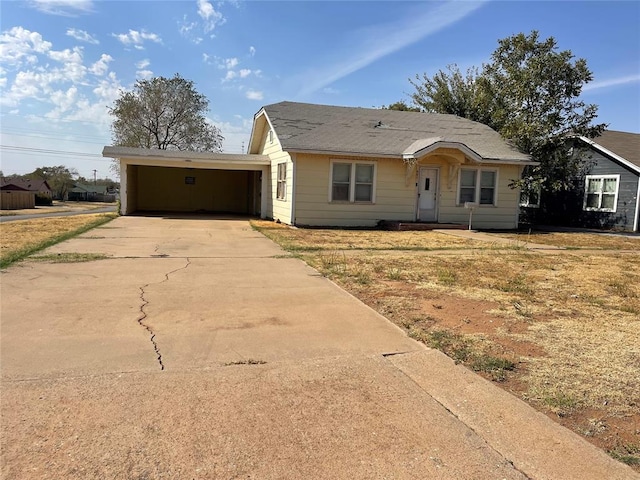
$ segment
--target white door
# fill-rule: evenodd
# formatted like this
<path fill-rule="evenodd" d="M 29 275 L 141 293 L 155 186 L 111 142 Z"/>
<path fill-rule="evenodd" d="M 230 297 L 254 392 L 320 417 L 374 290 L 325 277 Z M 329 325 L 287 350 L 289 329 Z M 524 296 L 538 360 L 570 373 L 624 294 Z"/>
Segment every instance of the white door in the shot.
<path fill-rule="evenodd" d="M 437 221 L 437 203 L 438 181 L 438 169 L 425 167 L 421 167 L 419 171 L 418 190 L 418 220 L 425 222 L 433 222 Z"/>

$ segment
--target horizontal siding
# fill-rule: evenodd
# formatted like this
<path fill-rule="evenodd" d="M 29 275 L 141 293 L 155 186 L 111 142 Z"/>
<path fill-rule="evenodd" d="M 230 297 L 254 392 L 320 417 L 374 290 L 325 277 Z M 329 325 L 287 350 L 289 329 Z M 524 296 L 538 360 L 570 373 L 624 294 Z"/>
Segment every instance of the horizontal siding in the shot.
<path fill-rule="evenodd" d="M 344 226 L 374 226 L 381 220 L 414 221 L 416 217 L 417 189 L 416 185 L 418 168 L 407 185 L 405 181 L 406 166 L 400 159 L 369 159 L 377 163 L 377 179 L 375 204 L 343 203 L 329 203 L 330 165 L 331 159 L 364 160 L 318 155 L 298 155 L 296 160 L 297 179 L 295 223 L 299 225 L 319 226 L 323 225 Z M 497 206 L 481 207 L 475 209 L 473 225 L 479 228 L 495 228 L 508 229 L 517 227 L 519 191 L 511 189 L 508 185 L 520 176 L 520 167 L 506 165 L 499 168 L 491 166 L 484 167 L 499 169 Z M 436 153 L 426 158 L 418 165 L 439 168 L 439 207 L 438 222 L 468 224 L 469 211 L 462 206 L 456 206 L 459 169 L 451 167 L 448 157 Z"/>
<path fill-rule="evenodd" d="M 620 175 L 620 179 L 616 209 L 616 212 L 593 212 L 585 211 L 584 215 L 589 216 L 600 217 L 603 223 L 608 223 L 613 226 L 629 230 L 633 229 L 634 220 L 640 212 L 636 212 L 639 175 L 596 151 L 591 151 L 589 161 L 594 162 L 588 173 L 590 175 Z"/>
<path fill-rule="evenodd" d="M 295 223 L 299 225 L 364 226 L 374 226 L 381 220 L 396 220 L 411 221 L 415 219 L 415 184 L 405 185 L 404 166 L 401 160 L 381 159 L 369 159 L 298 154 L 296 160 L 297 178 Z M 375 203 L 329 203 L 330 173 L 330 165 L 331 159 L 350 161 L 371 161 L 377 164 L 377 179 Z"/>
<path fill-rule="evenodd" d="M 268 125 L 260 142 L 260 154 L 268 155 L 271 161 L 271 166 L 268 187 L 271 193 L 269 197 L 265 217 L 273 218 L 287 224 L 292 224 L 292 205 L 293 165 L 290 155 L 282 149 L 280 141 L 274 133 L 270 141 L 269 130 Z M 287 177 L 286 200 L 277 199 L 277 165 L 281 163 L 287 163 Z"/>
<path fill-rule="evenodd" d="M 513 165 L 503 165 L 498 168 L 494 165 L 483 165 L 482 168 L 498 170 L 498 190 L 496 200 L 496 206 L 479 206 L 474 209 L 472 227 L 483 229 L 512 229 L 517 228 L 517 217 L 519 210 L 519 190 L 510 188 L 509 184 L 520 177 L 520 167 Z M 470 213 L 468 209 L 457 205 L 459 171 L 451 181 L 443 185 L 440 198 L 439 223 L 468 223 Z M 463 168 L 475 168 L 475 165 L 464 165 Z"/>

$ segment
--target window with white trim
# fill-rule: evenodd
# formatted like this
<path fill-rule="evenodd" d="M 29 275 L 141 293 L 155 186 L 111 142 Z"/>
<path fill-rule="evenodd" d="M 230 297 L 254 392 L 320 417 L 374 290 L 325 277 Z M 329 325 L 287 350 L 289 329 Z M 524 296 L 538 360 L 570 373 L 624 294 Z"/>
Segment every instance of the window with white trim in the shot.
<path fill-rule="evenodd" d="M 583 210 L 590 211 L 615 212 L 617 208 L 617 201 L 620 175 L 587 175 L 586 179 L 584 203 Z"/>
<path fill-rule="evenodd" d="M 462 205 L 469 201 L 481 205 L 495 205 L 497 194 L 497 170 L 473 169 L 460 169 L 459 182 L 458 204 Z"/>
<path fill-rule="evenodd" d="M 286 199 L 286 177 L 287 163 L 281 163 L 277 165 L 277 196 L 276 194 L 277 199 L 284 200 Z"/>
<path fill-rule="evenodd" d="M 376 164 L 367 162 L 354 162 L 332 161 L 331 166 L 331 177 L 330 202 L 353 202 L 374 203 L 375 177 Z"/>

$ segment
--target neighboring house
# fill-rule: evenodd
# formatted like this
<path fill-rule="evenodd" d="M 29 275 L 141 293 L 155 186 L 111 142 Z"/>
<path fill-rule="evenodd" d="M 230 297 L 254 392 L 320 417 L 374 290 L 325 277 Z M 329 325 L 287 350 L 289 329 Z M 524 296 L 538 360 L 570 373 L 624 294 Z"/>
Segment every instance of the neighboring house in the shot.
<path fill-rule="evenodd" d="M 250 214 L 303 226 L 374 226 L 383 221 L 446 223 L 465 224 L 469 221 L 469 207 L 473 207 L 473 226 L 477 228 L 512 229 L 518 227 L 519 191 L 509 187 L 512 181 L 519 179 L 525 166 L 536 163 L 503 140 L 497 132 L 484 125 L 452 115 L 281 102 L 263 107 L 254 117 L 248 155 L 238 155 L 114 147 L 104 147 L 103 156 L 120 159 L 121 183 L 121 214 L 139 211 L 215 211 Z"/>
<path fill-rule="evenodd" d="M 84 201 L 107 202 L 111 202 L 115 201 L 115 193 L 109 193 L 109 188 L 105 185 L 92 185 L 76 183 L 72 189 L 68 193 L 68 201 Z"/>
<path fill-rule="evenodd" d="M 539 205 L 534 201 L 532 207 L 541 207 L 539 214 L 532 210 L 536 223 L 545 223 L 575 227 L 614 229 L 638 232 L 640 227 L 640 134 L 616 131 L 606 131 L 596 138 L 577 137 L 573 141 L 573 154 L 585 160 L 585 167 L 583 175 L 573 180 L 574 187 L 571 191 L 552 194 L 543 194 Z"/>
<path fill-rule="evenodd" d="M 0 209 L 5 210 L 13 210 L 35 208 L 35 193 L 27 190 L 27 189 L 12 182 L 3 180 L 0 183 Z"/>
<path fill-rule="evenodd" d="M 3 179 L 0 187 L 3 191 L 7 191 L 11 190 L 16 191 L 25 191 L 33 193 L 35 198 L 35 205 L 50 205 L 52 202 L 52 191 L 47 181 L 40 179 Z"/>

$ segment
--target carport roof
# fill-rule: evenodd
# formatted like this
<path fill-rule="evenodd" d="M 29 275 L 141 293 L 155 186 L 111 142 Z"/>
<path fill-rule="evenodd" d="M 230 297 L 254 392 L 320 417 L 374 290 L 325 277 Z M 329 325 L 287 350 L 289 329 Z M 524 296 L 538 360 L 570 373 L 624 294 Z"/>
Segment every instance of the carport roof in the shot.
<path fill-rule="evenodd" d="M 202 162 L 208 163 L 258 165 L 270 165 L 269 156 L 256 154 L 231 154 L 207 152 L 201 152 L 170 150 L 152 149 L 110 146 L 105 146 L 102 153 L 103 157 L 107 157 L 120 159 L 125 158 L 129 159 L 152 160 L 178 160 Z"/>

